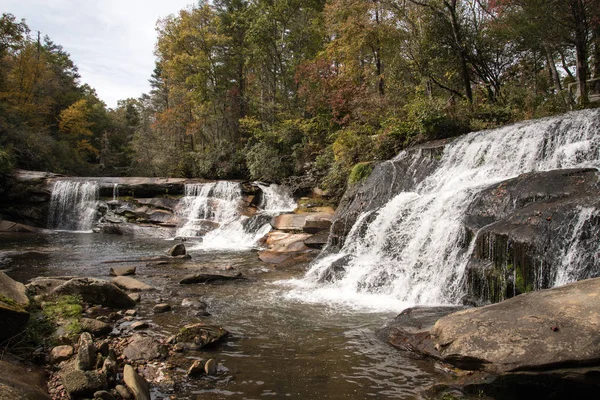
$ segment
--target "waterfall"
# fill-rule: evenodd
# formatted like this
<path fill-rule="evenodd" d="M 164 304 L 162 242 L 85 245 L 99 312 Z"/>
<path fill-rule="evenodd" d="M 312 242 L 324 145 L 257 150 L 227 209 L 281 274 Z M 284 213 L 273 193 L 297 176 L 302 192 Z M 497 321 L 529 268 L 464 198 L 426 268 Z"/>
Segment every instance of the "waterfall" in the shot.
<path fill-rule="evenodd" d="M 113 186 L 113 201 L 116 201 L 119 196 L 119 191 L 118 187 L 119 185 L 118 183 L 114 183 Z"/>
<path fill-rule="evenodd" d="M 434 169 L 421 179 L 423 149 L 402 152 L 394 159 L 383 164 L 380 169 L 395 169 L 395 163 L 401 162 L 408 168 L 396 178 L 410 183 L 401 184 L 394 179 L 375 189 L 384 197 L 382 205 L 365 212 L 357 219 L 351 231 L 337 253 L 324 255 L 313 263 L 303 281 L 293 282 L 301 288 L 289 296 L 310 300 L 354 303 L 384 308 L 395 308 L 402 304 L 439 304 L 456 303 L 464 293 L 465 270 L 475 243 L 465 245 L 466 235 L 463 223 L 465 212 L 479 191 L 491 185 L 527 172 L 582 167 L 600 168 L 600 110 L 588 110 L 557 117 L 525 122 L 497 129 L 467 134 L 446 145 Z M 577 265 L 578 226 L 586 224 L 592 214 L 598 215 L 598 210 L 582 209 L 563 259 L 568 268 L 557 277 L 556 285 L 573 280 Z"/>
<path fill-rule="evenodd" d="M 286 212 L 293 211 L 297 206 L 295 201 L 289 192 L 284 186 L 275 184 L 266 185 L 258 182 L 254 182 L 262 190 L 262 199 L 259 208 L 267 212 Z"/>
<path fill-rule="evenodd" d="M 95 182 L 56 181 L 53 186 L 51 197 L 49 212 L 49 220 L 48 224 L 50 228 L 59 230 L 82 231 L 90 231 L 94 222 L 97 211 L 97 204 L 99 196 L 99 185 Z"/>

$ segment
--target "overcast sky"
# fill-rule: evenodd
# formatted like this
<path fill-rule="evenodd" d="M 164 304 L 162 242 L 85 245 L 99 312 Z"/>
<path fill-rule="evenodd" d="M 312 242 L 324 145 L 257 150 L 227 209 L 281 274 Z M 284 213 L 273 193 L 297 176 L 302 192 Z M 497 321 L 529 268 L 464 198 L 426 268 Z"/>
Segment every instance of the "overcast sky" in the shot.
<path fill-rule="evenodd" d="M 156 39 L 155 26 L 157 19 L 177 12 L 181 9 L 197 2 L 192 0 L 1 0 L 1 11 L 14 14 L 17 20 L 24 18 L 32 31 L 41 31 L 42 35 L 48 35 L 55 43 L 63 46 L 78 67 L 82 82 L 95 88 L 99 97 L 110 107 L 116 107 L 117 100 L 138 96 L 149 91 L 148 80 L 154 68 L 154 56 L 153 52 Z"/>

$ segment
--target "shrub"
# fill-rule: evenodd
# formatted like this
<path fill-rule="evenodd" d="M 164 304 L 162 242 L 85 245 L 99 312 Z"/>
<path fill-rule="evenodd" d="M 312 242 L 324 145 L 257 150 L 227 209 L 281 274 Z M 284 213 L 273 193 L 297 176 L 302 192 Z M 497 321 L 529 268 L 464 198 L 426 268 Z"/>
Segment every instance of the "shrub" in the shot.
<path fill-rule="evenodd" d="M 353 185 L 358 183 L 366 179 L 371 173 L 373 169 L 373 162 L 362 162 L 355 165 L 351 170 L 348 179 L 348 184 Z"/>

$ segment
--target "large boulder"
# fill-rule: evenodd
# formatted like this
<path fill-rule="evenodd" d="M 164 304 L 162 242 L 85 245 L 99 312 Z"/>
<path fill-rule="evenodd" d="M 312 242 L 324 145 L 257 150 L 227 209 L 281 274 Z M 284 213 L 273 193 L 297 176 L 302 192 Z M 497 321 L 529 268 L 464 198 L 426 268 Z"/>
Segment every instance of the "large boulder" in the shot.
<path fill-rule="evenodd" d="M 132 361 L 147 361 L 165 357 L 168 353 L 167 348 L 151 336 L 144 336 L 137 334 L 133 336 L 131 341 L 123 351 L 123 355 Z"/>
<path fill-rule="evenodd" d="M 124 292 L 112 283 L 105 280 L 94 278 L 74 278 L 62 284 L 54 289 L 52 294 L 61 295 L 79 295 L 85 303 L 96 304 L 108 307 L 121 309 L 132 308 L 137 304 Z"/>
<path fill-rule="evenodd" d="M 108 385 L 107 378 L 105 374 L 94 371 L 82 371 L 72 364 L 68 364 L 59 373 L 65 390 L 71 399 L 76 399 L 84 397 L 92 397 L 95 392 L 106 389 Z"/>
<path fill-rule="evenodd" d="M 19 399 L 38 400 L 50 400 L 51 398 L 47 393 L 45 375 L 43 371 L 39 371 L 30 365 L 26 366 L 13 362 L 8 362 L 6 355 L 0 362 L 0 400 L 15 400 Z"/>
<path fill-rule="evenodd" d="M 307 215 L 304 223 L 303 230 L 304 232 L 314 234 L 323 231 L 329 231 L 331 226 L 333 217 L 333 213 L 312 213 Z"/>
<path fill-rule="evenodd" d="M 600 324 L 600 277 L 574 283 L 560 287 L 524 294 L 494 305 L 460 311 L 442 318 L 437 321 L 431 333 L 436 351 L 431 354 L 464 369 L 479 369 L 494 373 L 545 370 L 571 366 L 600 366 L 600 342 L 597 337 Z"/>
<path fill-rule="evenodd" d="M 134 400 L 150 400 L 151 398 L 148 382 L 134 370 L 132 366 L 127 363 L 124 367 L 123 378 L 124 382 L 133 394 Z"/>
<path fill-rule="evenodd" d="M 2 321 L 2 326 L 0 329 L 0 342 L 15 335 L 23 330 L 29 319 L 29 313 L 25 310 L 29 303 L 25 286 L 21 283 L 15 281 L 2 272 L 0 272 L 0 321 Z"/>
<path fill-rule="evenodd" d="M 136 279 L 125 276 L 118 276 L 114 278 L 113 277 L 112 281 L 115 285 L 122 289 L 135 292 L 142 291 L 155 290 L 155 288 L 147 284 Z"/>

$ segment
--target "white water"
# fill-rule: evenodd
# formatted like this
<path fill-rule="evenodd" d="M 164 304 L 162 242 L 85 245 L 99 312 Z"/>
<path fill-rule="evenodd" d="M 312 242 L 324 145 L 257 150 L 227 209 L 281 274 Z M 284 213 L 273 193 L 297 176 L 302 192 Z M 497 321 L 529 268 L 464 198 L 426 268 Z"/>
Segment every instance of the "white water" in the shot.
<path fill-rule="evenodd" d="M 97 212 L 97 206 L 99 195 L 99 185 L 95 182 L 56 181 L 52 189 L 49 213 L 49 227 L 57 230 L 80 231 L 86 232 L 91 231 Z"/>
<path fill-rule="evenodd" d="M 256 247 L 259 240 L 272 229 L 268 218 L 264 218 L 260 213 L 250 218 L 240 213 L 240 209 L 243 204 L 242 199 L 241 187 L 238 183 L 223 181 L 200 184 L 186 184 L 185 189 L 185 196 L 182 200 L 182 206 L 180 214 L 186 221 L 177 231 L 177 236 L 184 237 L 201 237 L 201 242 L 195 246 L 191 246 L 190 250 L 211 250 L 215 249 L 232 250 L 242 250 Z M 291 207 L 290 202 L 291 196 L 278 187 L 272 190 L 266 185 L 263 194 L 263 203 L 268 207 L 269 215 L 273 214 L 276 208 L 284 207 L 295 208 L 295 203 Z M 206 229 L 207 224 L 211 225 Z"/>
<path fill-rule="evenodd" d="M 254 182 L 261 189 L 263 194 L 259 208 L 264 211 L 269 212 L 290 212 L 294 210 L 297 205 L 291 194 L 287 191 L 285 187 L 275 184 L 266 185 L 258 182 Z"/>
<path fill-rule="evenodd" d="M 526 172 L 578 167 L 600 168 L 600 111 L 593 110 L 569 114 L 565 116 L 522 123 L 494 130 L 472 133 L 460 138 L 446 146 L 438 168 L 410 192 L 403 192 L 394 196 L 382 207 L 358 218 L 339 253 L 322 258 L 312 265 L 303 281 L 291 283 L 297 286 L 288 296 L 312 302 L 317 299 L 335 303 L 352 301 L 355 305 L 378 309 L 398 310 L 401 304 L 445 304 L 458 302 L 462 294 L 465 268 L 474 244 L 465 252 L 459 244 L 464 241 L 464 230 L 461 223 L 464 213 L 478 192 L 489 185 L 515 177 Z M 333 261 L 344 261 L 345 270 L 330 282 L 322 283 L 322 278 L 330 273 Z M 413 157 L 416 162 L 421 156 L 418 151 L 400 153 L 395 159 Z M 566 282 L 571 278 L 567 272 L 559 281 Z M 415 172 L 407 170 L 406 177 Z M 566 257 L 575 258 L 567 252 Z"/>

